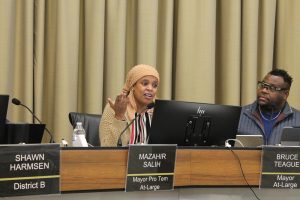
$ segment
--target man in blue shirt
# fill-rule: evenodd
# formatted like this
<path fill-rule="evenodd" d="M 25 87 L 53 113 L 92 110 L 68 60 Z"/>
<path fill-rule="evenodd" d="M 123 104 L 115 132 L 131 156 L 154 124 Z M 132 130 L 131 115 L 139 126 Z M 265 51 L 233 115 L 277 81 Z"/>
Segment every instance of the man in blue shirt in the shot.
<path fill-rule="evenodd" d="M 242 108 L 238 130 L 239 134 L 253 135 L 258 134 L 263 135 L 264 139 L 264 143 L 267 145 L 274 145 L 279 144 L 281 140 L 281 136 L 283 127 L 290 126 L 300 126 L 300 112 L 292 107 L 288 104 L 287 100 L 292 83 L 293 79 L 285 70 L 279 69 L 274 69 L 265 76 L 263 80 L 257 83 L 257 98 L 255 102 Z"/>

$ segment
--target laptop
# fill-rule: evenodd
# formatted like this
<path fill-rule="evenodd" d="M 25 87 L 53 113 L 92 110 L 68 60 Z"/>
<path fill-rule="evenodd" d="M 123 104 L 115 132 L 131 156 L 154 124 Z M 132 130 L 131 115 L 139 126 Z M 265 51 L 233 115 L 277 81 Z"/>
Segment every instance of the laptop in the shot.
<path fill-rule="evenodd" d="M 28 144 L 37 143 L 41 143 L 43 135 L 45 128 L 45 124 L 38 124 L 18 123 L 7 123 L 6 126 L 6 143 L 9 144 L 15 144 L 24 143 Z"/>
<path fill-rule="evenodd" d="M 300 146 L 300 127 L 284 127 L 282 130 L 281 141 L 281 145 L 284 146 Z"/>
<path fill-rule="evenodd" d="M 42 141 L 43 136 L 46 125 L 44 124 L 29 124 L 29 134 L 28 143 L 41 143 Z"/>
<path fill-rule="evenodd" d="M 5 128 L 7 112 L 8 107 L 9 95 L 0 95 L 0 144 L 3 144 L 5 140 Z"/>
<path fill-rule="evenodd" d="M 258 147 L 263 145 L 264 144 L 264 140 L 262 135 L 236 135 L 236 140 L 240 141 L 242 143 L 240 143 L 236 141 L 235 142 L 234 147 Z"/>

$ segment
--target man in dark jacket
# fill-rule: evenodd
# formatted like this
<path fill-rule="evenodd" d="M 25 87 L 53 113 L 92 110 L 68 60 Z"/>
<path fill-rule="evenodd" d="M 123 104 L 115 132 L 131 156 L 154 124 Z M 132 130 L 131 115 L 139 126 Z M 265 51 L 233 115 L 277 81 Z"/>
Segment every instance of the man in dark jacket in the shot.
<path fill-rule="evenodd" d="M 282 131 L 283 127 L 292 126 L 300 126 L 300 112 L 292 107 L 288 104 L 287 100 L 293 79 L 285 70 L 278 69 L 274 69 L 267 74 L 264 78 L 263 81 L 259 81 L 257 85 L 257 99 L 253 104 L 247 105 L 242 108 L 238 130 L 239 134 L 253 135 L 257 134 L 259 135 L 263 135 L 264 139 L 264 143 L 267 145 L 275 145 L 280 143 Z"/>

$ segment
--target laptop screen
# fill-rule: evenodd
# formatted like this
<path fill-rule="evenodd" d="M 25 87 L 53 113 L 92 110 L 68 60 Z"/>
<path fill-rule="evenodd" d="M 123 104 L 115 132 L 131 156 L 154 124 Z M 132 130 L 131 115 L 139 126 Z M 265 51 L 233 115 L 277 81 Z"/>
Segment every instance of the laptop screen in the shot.
<path fill-rule="evenodd" d="M 236 140 L 239 140 L 235 142 L 234 147 L 258 147 L 263 145 L 264 144 L 264 140 L 262 135 L 236 135 Z"/>
<path fill-rule="evenodd" d="M 5 139 L 5 128 L 7 112 L 8 107 L 9 95 L 0 95 L 0 144 L 3 144 Z"/>
<path fill-rule="evenodd" d="M 281 141 L 281 145 L 284 146 L 300 146 L 300 127 L 284 127 L 282 130 Z"/>
<path fill-rule="evenodd" d="M 18 123 L 7 123 L 6 126 L 6 139 L 5 143 L 8 144 L 13 144 L 24 143 L 28 144 L 35 143 L 41 143 L 45 127 L 45 124 L 38 124 Z"/>

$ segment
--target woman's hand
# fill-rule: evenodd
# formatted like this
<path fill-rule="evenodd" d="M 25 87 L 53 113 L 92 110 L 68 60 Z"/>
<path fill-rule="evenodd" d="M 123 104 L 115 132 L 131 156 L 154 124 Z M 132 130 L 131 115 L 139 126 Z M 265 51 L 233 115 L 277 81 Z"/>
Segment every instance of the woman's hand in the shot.
<path fill-rule="evenodd" d="M 125 113 L 126 113 L 128 101 L 129 101 L 127 96 L 127 92 L 122 92 L 121 94 L 117 96 L 115 101 L 114 102 L 109 98 L 108 97 L 108 101 L 112 109 L 114 110 L 115 114 L 115 118 L 119 120 L 126 120 Z"/>

